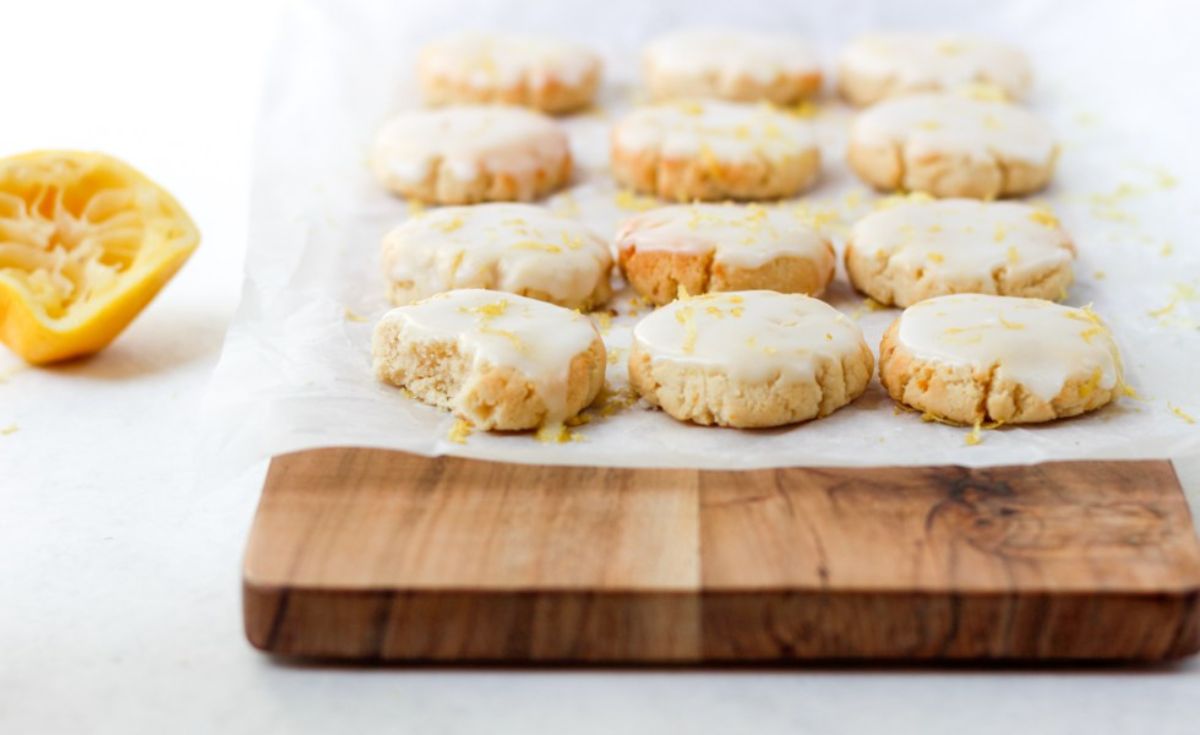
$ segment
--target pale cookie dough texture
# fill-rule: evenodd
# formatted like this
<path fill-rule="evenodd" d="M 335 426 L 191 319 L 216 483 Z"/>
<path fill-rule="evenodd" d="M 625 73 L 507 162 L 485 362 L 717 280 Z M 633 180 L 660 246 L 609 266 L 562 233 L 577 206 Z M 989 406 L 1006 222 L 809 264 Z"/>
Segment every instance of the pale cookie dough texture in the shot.
<path fill-rule="evenodd" d="M 611 134 L 612 173 L 619 182 L 636 190 L 676 201 L 773 199 L 791 196 L 809 187 L 817 179 L 820 157 L 811 125 L 765 104 L 757 105 L 710 100 L 671 103 L 635 110 L 617 123 Z"/>
<path fill-rule="evenodd" d="M 950 91 L 980 85 L 997 90 L 1009 99 L 1018 100 L 1026 96 L 1031 84 L 1032 75 L 1027 57 L 1018 49 L 990 39 L 960 34 L 898 33 L 873 33 L 859 38 L 847 47 L 839 62 L 838 85 L 841 95 L 852 104 L 863 106 L 873 104 L 885 99 L 919 92 Z"/>
<path fill-rule="evenodd" d="M 567 136 L 551 118 L 523 108 L 499 106 L 463 106 L 403 113 L 386 123 L 377 135 L 371 157 L 372 170 L 383 186 L 397 195 L 437 204 L 468 204 L 486 201 L 527 201 L 537 199 L 560 187 L 571 175 L 571 158 Z"/>
<path fill-rule="evenodd" d="M 1003 102 L 983 100 L 961 95 L 932 93 L 907 96 L 883 102 L 859 114 L 852 123 L 848 156 L 850 165 L 863 180 L 880 190 L 903 190 L 924 192 L 937 197 L 965 197 L 983 199 L 1023 195 L 1043 189 L 1050 180 L 1059 150 L 1049 125 L 1025 109 Z"/>
<path fill-rule="evenodd" d="M 542 207 L 527 204 L 495 203 L 461 207 L 444 207 L 415 216 L 388 233 L 382 241 L 382 263 L 392 302 L 401 305 L 452 289 L 477 288 L 507 292 L 535 298 L 573 309 L 589 310 L 606 302 L 611 293 L 609 282 L 612 260 L 608 243 L 579 222 L 556 215 Z"/>
<path fill-rule="evenodd" d="M 827 304 L 808 296 L 767 291 L 747 291 L 710 294 L 676 301 L 651 313 L 635 326 L 629 360 L 630 382 L 642 397 L 676 419 L 702 424 L 744 428 L 780 426 L 826 416 L 861 395 L 872 377 L 873 357 L 856 323 Z"/>
<path fill-rule="evenodd" d="M 764 290 L 820 295 L 833 277 L 837 260 L 830 242 L 790 210 L 757 205 L 711 204 L 665 206 L 636 216 L 624 222 L 616 238 L 619 262 L 626 279 L 639 294 L 658 306 L 674 300 L 682 287 L 688 294 L 722 291 Z"/>
<path fill-rule="evenodd" d="M 1043 422 L 1096 410 L 1114 400 L 1123 388 L 1121 360 L 1110 330 L 1091 309 L 1073 308 L 1038 299 L 984 295 L 949 295 L 926 300 L 906 309 L 884 334 L 880 350 L 880 379 L 892 398 L 934 418 L 967 424 Z"/>
<path fill-rule="evenodd" d="M 793 34 L 707 29 L 692 29 L 671 33 L 654 39 L 646 48 L 643 58 L 644 73 L 651 96 L 657 100 L 710 97 L 747 102 L 767 101 L 782 105 L 796 104 L 820 91 L 822 76 L 819 62 L 804 38 Z"/>
<path fill-rule="evenodd" d="M 521 105 L 553 114 L 568 112 L 590 105 L 600 82 L 601 58 L 584 46 L 557 38 L 468 32 L 447 36 L 425 46 L 417 63 L 417 69 L 426 103 L 431 105 L 468 104 L 472 103 Z"/>
<path fill-rule="evenodd" d="M 906 202 L 868 215 L 853 226 L 845 251 L 845 265 L 853 286 L 882 304 L 906 307 L 930 297 L 959 293 L 992 294 L 1062 300 L 1073 278 L 1074 245 L 1051 212 L 1020 203 L 951 199 Z"/>
<path fill-rule="evenodd" d="M 415 399 L 448 410 L 481 429 L 518 430 L 558 426 L 591 404 L 603 385 L 606 361 L 604 343 L 590 320 L 579 313 L 538 300 L 475 288 L 444 293 L 411 305 L 394 308 L 382 317 L 374 331 L 372 347 L 374 372 L 381 381 L 406 389 Z"/>

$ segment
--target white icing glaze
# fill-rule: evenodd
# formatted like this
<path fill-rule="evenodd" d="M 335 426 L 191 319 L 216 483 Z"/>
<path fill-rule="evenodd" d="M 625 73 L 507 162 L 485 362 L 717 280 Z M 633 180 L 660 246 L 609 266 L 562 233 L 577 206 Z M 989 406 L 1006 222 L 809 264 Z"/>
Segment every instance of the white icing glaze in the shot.
<path fill-rule="evenodd" d="M 657 310 L 640 321 L 634 329 L 634 339 L 652 358 L 719 369 L 740 380 L 758 382 L 781 374 L 796 379 L 813 379 L 821 357 L 839 361 L 843 356 L 857 355 L 865 346 L 861 330 L 853 321 L 822 301 L 800 294 L 781 294 L 770 290 L 714 293 L 675 301 Z"/>
<path fill-rule="evenodd" d="M 764 156 L 775 158 L 800 155 L 816 147 L 815 134 L 808 123 L 764 105 L 741 104 L 714 100 L 699 102 L 680 102 L 644 108 L 634 111 L 618 122 L 613 131 L 613 143 L 625 151 L 657 150 L 664 158 L 685 158 L 701 155 L 711 155 L 721 161 L 741 161 Z"/>
<path fill-rule="evenodd" d="M 599 72 L 600 58 L 583 45 L 552 37 L 524 35 L 462 32 L 430 42 L 422 51 L 419 62 L 423 72 L 478 88 L 507 87 L 524 83 L 534 87 L 541 87 L 555 81 L 568 85 L 579 85 L 590 75 Z"/>
<path fill-rule="evenodd" d="M 756 268 L 782 256 L 810 259 L 827 275 L 835 268 L 834 256 L 826 241 L 817 231 L 799 221 L 794 212 L 757 205 L 730 204 L 697 204 L 662 207 L 631 218 L 622 225 L 615 242 L 619 251 L 633 246 L 642 251 L 664 250 L 693 253 L 713 253 L 714 261 L 745 268 Z"/>
<path fill-rule="evenodd" d="M 907 158 L 919 158 L 926 155 L 957 153 L 985 159 L 996 155 L 1041 166 L 1048 165 L 1055 154 L 1056 145 L 1052 131 L 1046 123 L 1023 108 L 1002 102 L 980 100 L 953 94 L 930 93 L 913 95 L 882 102 L 859 114 L 854 121 L 851 132 L 852 143 L 862 145 L 902 145 Z"/>
<path fill-rule="evenodd" d="M 402 322 L 400 333 L 403 339 L 434 342 L 456 342 L 460 353 L 471 356 L 476 369 L 487 366 L 516 368 L 531 383 L 547 407 L 546 426 L 566 419 L 568 380 L 571 361 L 599 338 L 592 321 L 579 313 L 541 301 L 512 294 L 478 289 L 462 289 L 439 294 L 414 304 L 394 308 L 383 316 L 381 322 Z"/>
<path fill-rule="evenodd" d="M 868 256 L 887 259 L 888 267 L 910 272 L 920 269 L 947 283 L 970 282 L 993 283 L 992 274 L 1002 269 L 1018 279 L 1024 274 L 1035 274 L 1054 269 L 1074 259 L 1070 239 L 1049 213 L 1029 205 L 1013 202 L 983 202 L 965 199 L 908 202 L 870 214 L 854 225 L 850 238 L 856 250 Z"/>
<path fill-rule="evenodd" d="M 377 135 L 373 153 L 373 164 L 381 173 L 408 183 L 422 183 L 439 161 L 458 180 L 471 181 L 484 171 L 527 177 L 540 169 L 557 169 L 569 152 L 567 137 L 554 121 L 543 115 L 522 108 L 498 106 L 458 106 L 440 109 L 402 113 L 386 123 Z"/>
<path fill-rule="evenodd" d="M 644 55 L 648 76 L 672 79 L 704 80 L 717 91 L 725 91 L 735 87 L 739 79 L 748 78 L 763 84 L 770 84 L 782 75 L 794 76 L 820 73 L 819 63 L 804 38 L 793 34 L 711 29 L 688 29 L 660 36 L 649 44 Z"/>
<path fill-rule="evenodd" d="M 1012 98 L 1021 98 L 1027 93 L 1032 77 L 1028 61 L 1022 51 L 1003 43 L 964 34 L 897 33 L 868 34 L 857 39 L 847 47 L 841 59 L 841 72 L 870 77 L 881 81 L 891 79 L 898 90 L 906 93 L 919 91 L 952 90 L 974 83 L 989 83 L 1001 88 Z"/>
<path fill-rule="evenodd" d="M 563 304 L 586 301 L 601 280 L 607 279 L 612 260 L 607 243 L 579 222 L 558 216 L 541 207 L 523 204 L 496 203 L 462 207 L 443 207 L 412 218 L 389 233 L 383 240 L 383 258 L 386 275 L 394 281 L 411 281 L 420 298 L 451 289 L 481 287 L 514 293 L 536 290 Z"/>
<path fill-rule="evenodd" d="M 896 339 L 916 357 L 985 370 L 995 365 L 997 377 L 1019 383 L 1041 399 L 1049 401 L 1059 393 L 1070 378 L 1096 376 L 1096 386 L 1107 390 L 1115 387 L 1121 377 L 1119 353 L 1108 328 L 1091 312 L 1042 300 L 988 295 L 959 294 L 928 299 L 906 309 L 901 316 Z"/>

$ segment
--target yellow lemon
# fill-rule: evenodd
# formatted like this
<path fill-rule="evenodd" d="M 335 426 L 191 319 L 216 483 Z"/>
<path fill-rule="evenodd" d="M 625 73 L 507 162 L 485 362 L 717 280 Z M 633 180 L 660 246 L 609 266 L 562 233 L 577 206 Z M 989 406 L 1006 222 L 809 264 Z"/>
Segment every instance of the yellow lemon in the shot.
<path fill-rule="evenodd" d="M 104 154 L 72 151 L 38 151 L 0 159 L 0 340 L 30 363 L 42 364 L 94 353 L 113 340 L 179 269 L 199 243 L 199 233 L 189 216 L 169 193 L 128 164 Z"/>

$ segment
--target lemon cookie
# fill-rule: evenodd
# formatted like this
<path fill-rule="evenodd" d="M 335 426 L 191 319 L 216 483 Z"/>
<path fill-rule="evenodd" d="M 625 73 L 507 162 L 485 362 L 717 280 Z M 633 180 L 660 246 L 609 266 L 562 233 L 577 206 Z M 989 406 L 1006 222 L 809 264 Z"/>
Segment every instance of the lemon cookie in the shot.
<path fill-rule="evenodd" d="M 630 382 L 640 395 L 675 418 L 702 424 L 744 428 L 777 426 L 825 416 L 856 399 L 867 388 L 873 368 L 873 356 L 856 324 L 824 302 L 803 295 L 761 291 L 715 293 L 675 301 L 639 321 L 634 330 L 629 361 Z"/>
<path fill-rule="evenodd" d="M 857 115 L 850 132 L 849 162 L 860 178 L 879 189 L 921 191 L 940 197 L 966 197 L 984 199 L 1027 194 L 1044 188 L 1051 176 L 1059 149 L 1048 124 L 1024 109 L 1008 103 L 976 99 L 959 95 L 931 93 L 907 96 L 881 103 Z"/>
<path fill-rule="evenodd" d="M 1027 58 L 1019 49 L 990 39 L 961 34 L 905 33 L 872 33 L 857 39 L 846 48 L 839 62 L 838 85 L 841 95 L 854 105 L 870 105 L 884 99 L 918 92 L 951 91 L 974 85 L 984 85 L 1013 100 L 1023 98 L 1030 87 L 1032 75 Z"/>
<path fill-rule="evenodd" d="M 519 294 L 575 309 L 589 310 L 606 302 L 611 293 L 609 282 L 612 260 L 608 243 L 579 222 L 555 215 L 545 208 L 527 204 L 495 203 L 461 207 L 444 207 L 416 216 L 389 232 L 383 240 L 382 261 L 392 303 L 405 304 L 440 292 L 464 288 L 480 288 Z"/>
<path fill-rule="evenodd" d="M 1118 349 L 1107 326 L 1089 309 L 1073 308 L 1038 299 L 985 295 L 957 295 L 936 297 L 908 307 L 884 334 L 880 350 L 880 378 L 892 398 L 939 419 L 968 424 L 982 422 L 1023 423 L 1042 422 L 1095 410 L 1115 399 L 1122 387 L 1122 372 Z"/>
<path fill-rule="evenodd" d="M 594 400 L 604 381 L 606 358 L 604 343 L 590 320 L 581 314 L 545 302 L 511 294 L 477 289 L 450 291 L 388 312 L 375 327 L 372 346 L 374 372 L 381 381 L 404 388 L 419 400 L 450 411 L 481 429 L 517 430 L 555 426 L 580 412 Z"/>
<path fill-rule="evenodd" d="M 635 216 L 623 223 L 616 240 L 619 263 L 626 278 L 639 294 L 658 305 L 672 301 L 682 286 L 690 295 L 713 291 L 767 290 L 820 295 L 834 275 L 836 257 L 829 241 L 790 212 L 756 205 L 699 204 L 664 207 Z"/>
<path fill-rule="evenodd" d="M 646 81 L 653 98 L 661 100 L 676 98 L 712 97 L 749 102 L 764 100 L 783 105 L 795 104 L 819 91 L 822 80 L 820 65 L 804 38 L 792 34 L 706 29 L 693 29 L 675 32 L 657 38 L 648 45 L 643 60 Z"/>
<path fill-rule="evenodd" d="M 487 201 L 535 200 L 561 186 L 571 175 L 571 158 L 566 135 L 553 120 L 533 111 L 515 107 L 493 106 L 463 106 L 404 113 L 390 120 L 378 133 L 371 157 L 372 168 L 380 182 L 394 194 L 440 204 L 465 204 Z"/>
<path fill-rule="evenodd" d="M 905 307 L 931 297 L 957 293 L 980 293 L 1053 299 L 1063 299 L 1073 278 L 1074 245 L 1050 212 L 1017 202 L 985 202 L 963 199 L 910 201 L 869 215 L 853 226 L 845 251 L 845 265 L 853 286 L 882 304 Z"/>
<path fill-rule="evenodd" d="M 710 100 L 673 103 L 639 109 L 619 121 L 612 133 L 612 170 L 617 180 L 640 191 L 679 201 L 737 199 L 741 200 L 772 199 L 794 195 L 814 183 L 819 169 L 819 153 L 811 127 L 805 122 L 764 105 L 752 105 Z"/>
<path fill-rule="evenodd" d="M 601 75 L 601 61 L 597 55 L 582 45 L 550 37 L 474 33 L 468 32 L 445 37 L 428 44 L 419 55 L 418 71 L 425 101 L 431 105 L 475 103 L 500 103 L 524 106 L 555 114 L 586 107 L 593 100 Z"/>

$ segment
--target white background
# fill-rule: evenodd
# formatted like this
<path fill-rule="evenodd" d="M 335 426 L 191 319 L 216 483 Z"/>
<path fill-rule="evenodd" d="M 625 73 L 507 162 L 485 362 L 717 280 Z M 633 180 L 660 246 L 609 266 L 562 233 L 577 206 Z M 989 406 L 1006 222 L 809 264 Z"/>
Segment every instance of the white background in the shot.
<path fill-rule="evenodd" d="M 636 670 L 358 669 L 296 666 L 264 658 L 244 644 L 240 627 L 239 564 L 262 467 L 226 485 L 200 485 L 195 448 L 206 383 L 238 295 L 245 230 L 252 130 L 261 63 L 271 37 L 278 2 L 2 2 L 0 154 L 41 147 L 96 148 L 126 158 L 172 190 L 191 212 L 205 234 L 201 248 L 163 295 L 109 350 L 93 360 L 49 370 L 31 370 L 0 350 L 0 426 L 17 425 L 18 432 L 0 437 L 0 733 L 108 732 L 501 731 L 604 732 L 634 728 L 647 731 L 983 732 L 1195 732 L 1200 711 L 1200 662 L 1140 670 L 842 669 Z M 1192 33 L 1190 4 L 1137 3 L 1143 18 L 1164 14 L 1136 37 L 1149 44 L 1157 33 Z M 1193 63 L 1147 81 L 1169 92 L 1188 82 Z M 1138 48 L 1113 38 L 1113 64 Z M 1187 466 L 1191 488 L 1200 476 L 1194 461 Z"/>

